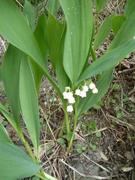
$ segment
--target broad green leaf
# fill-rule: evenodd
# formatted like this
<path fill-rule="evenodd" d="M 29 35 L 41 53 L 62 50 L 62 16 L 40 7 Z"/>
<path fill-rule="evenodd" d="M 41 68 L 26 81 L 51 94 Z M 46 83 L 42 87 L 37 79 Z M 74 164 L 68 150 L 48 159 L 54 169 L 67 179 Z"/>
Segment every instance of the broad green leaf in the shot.
<path fill-rule="evenodd" d="M 99 28 L 97 34 L 95 36 L 94 47 L 95 51 L 103 42 L 110 32 L 112 27 L 112 16 L 107 16 L 109 17 L 106 17 L 103 23 Z"/>
<path fill-rule="evenodd" d="M 5 106 L 0 103 L 0 113 L 2 113 L 2 114 L 6 119 L 13 127 L 17 132 L 18 130 L 18 126 L 17 128 L 16 123 L 13 117 L 8 111 Z"/>
<path fill-rule="evenodd" d="M 89 93 L 88 96 L 81 101 L 80 102 L 78 106 L 78 113 L 79 115 L 83 113 L 87 112 L 87 110 L 91 108 L 98 103 L 103 96 L 104 96 L 108 89 L 111 81 L 112 81 L 112 70 L 107 70 L 109 71 L 104 72 L 99 79 L 96 86 L 97 86 L 99 92 L 97 93 L 99 94 L 92 94 L 92 92 Z"/>
<path fill-rule="evenodd" d="M 109 51 L 104 55 L 100 57 L 100 58 L 95 61 L 90 65 L 85 70 L 78 80 L 80 81 L 78 82 L 80 82 L 91 77 L 96 75 L 102 73 L 102 72 L 112 68 L 115 66 L 124 59 L 127 55 L 135 50 L 135 39 L 132 38 L 132 39 L 124 43 L 116 48 L 113 49 Z"/>
<path fill-rule="evenodd" d="M 19 124 L 20 109 L 19 100 L 19 78 L 20 64 L 22 57 L 22 52 L 18 51 L 19 50 L 11 45 L 10 45 L 5 55 L 2 68 L 2 74 L 4 86 L 6 93 L 7 96 L 9 100 L 9 102 L 11 106 L 12 111 L 17 127 Z"/>
<path fill-rule="evenodd" d="M 125 22 L 123 24 L 115 37 L 110 48 L 112 49 L 124 43 L 125 42 L 126 42 L 131 39 L 135 36 L 135 23 L 134 25 L 135 19 L 135 12 L 134 12 L 127 18 L 126 18 Z"/>
<path fill-rule="evenodd" d="M 27 154 L 22 150 L 16 146 L 12 144 L 3 142 L 0 141 L 0 179 L 7 180 L 14 180 L 23 178 L 31 176 L 36 174 L 39 170 L 39 165 L 35 164 Z"/>
<path fill-rule="evenodd" d="M 47 17 L 44 15 L 43 15 L 39 17 L 38 21 L 34 34 L 35 34 L 35 38 L 36 38 L 39 45 L 39 47 L 43 57 L 45 58 L 43 59 L 47 61 L 47 58 L 46 58 L 48 54 L 48 49 L 47 38 L 47 34 L 46 36 L 47 32 L 46 33 L 47 29 L 46 31 L 47 25 Z"/>
<path fill-rule="evenodd" d="M 60 7 L 59 2 L 58 0 L 50 0 L 52 1 L 48 1 L 47 6 L 48 11 L 54 16 L 58 15 L 57 14 L 58 8 Z"/>
<path fill-rule="evenodd" d="M 43 57 L 44 57 L 44 62 L 46 70 L 47 72 L 48 63 L 47 65 L 48 61 L 48 50 L 46 32 L 47 24 L 47 17 L 44 15 L 43 15 L 39 17 L 38 21 L 34 34 L 35 34 L 35 38 L 36 38 L 39 45 L 39 47 Z M 31 61 L 32 68 L 33 72 L 36 85 L 37 93 L 39 90 L 41 79 L 43 75 L 43 70 L 39 67 L 37 65 L 33 60 L 33 62 Z"/>
<path fill-rule="evenodd" d="M 123 15 L 119 15 L 117 16 L 113 16 L 112 21 L 112 29 L 115 34 L 117 34 L 117 33 L 120 29 L 122 25 L 126 19 L 127 18 Z"/>
<path fill-rule="evenodd" d="M 37 14 L 36 9 L 28 0 L 27 0 L 25 0 L 23 11 L 25 16 L 26 16 L 28 24 L 29 24 L 32 30 L 33 31 L 34 31 L 36 26 L 36 21 L 35 23 Z"/>
<path fill-rule="evenodd" d="M 37 14 L 36 9 L 28 0 L 25 1 L 24 9 L 23 11 L 25 15 L 28 19 L 28 23 L 29 23 L 31 28 L 34 33 L 36 39 L 39 45 L 39 47 L 43 57 L 44 57 L 46 68 L 47 66 L 47 51 L 48 51 L 46 38 L 45 35 L 46 23 L 46 19 L 44 15 L 43 15 L 40 17 L 39 17 L 37 25 L 36 26 L 36 22 L 35 22 Z M 31 66 L 33 73 L 36 85 L 37 92 L 39 92 L 40 85 L 42 76 L 43 76 L 43 70 L 38 66 L 37 65 L 32 59 L 31 62 Z"/>
<path fill-rule="evenodd" d="M 62 23 L 57 20 L 51 15 L 50 14 L 48 18 L 47 29 L 47 35 L 49 51 L 49 55 L 56 72 L 56 76 L 58 81 L 59 86 L 62 92 L 63 90 L 64 92 L 64 88 L 68 85 L 68 78 L 64 70 L 63 63 L 63 55 L 64 47 L 65 29 L 65 23 Z"/>
<path fill-rule="evenodd" d="M 19 87 L 20 103 L 22 114 L 24 120 L 30 136 L 34 146 L 37 151 L 39 145 L 39 141 L 40 127 L 39 117 L 38 100 L 35 83 L 29 60 L 25 59 L 25 56 L 24 58 L 21 62 L 20 73 L 20 82 Z"/>
<path fill-rule="evenodd" d="M 5 142 L 11 143 L 11 139 L 10 139 L 8 134 L 5 128 L 1 123 L 0 126 L 0 141 L 4 142 L 7 143 Z"/>
<path fill-rule="evenodd" d="M 65 23 L 62 23 L 57 20 L 50 14 L 49 15 L 47 22 L 47 41 L 49 49 L 49 54 L 51 58 L 51 60 L 54 66 L 56 67 L 56 65 L 57 65 L 59 61 L 60 53 L 61 49 L 60 49 L 63 43 L 62 39 L 63 39 L 64 34 L 65 30 Z"/>
<path fill-rule="evenodd" d="M 92 33 L 93 24 L 92 9 L 92 4 L 91 0 L 85 0 L 81 1 L 75 0 L 66 1 L 60 0 L 60 4 L 64 12 L 67 25 L 67 28 L 65 38 L 64 52 L 63 59 L 64 68 L 66 72 L 72 83 L 76 82 L 84 67 L 87 60 L 88 52 L 89 54 L 89 49 Z"/>
<path fill-rule="evenodd" d="M 130 16 L 135 10 L 135 1 L 133 0 L 127 0 L 126 6 L 125 9 L 125 14 L 126 16 Z"/>
<path fill-rule="evenodd" d="M 37 65 L 34 61 L 31 60 L 30 62 L 32 71 L 33 72 L 33 76 L 35 81 L 36 91 L 37 89 L 37 94 L 38 94 L 40 89 L 41 81 L 43 74 L 43 70 L 38 66 Z"/>
<path fill-rule="evenodd" d="M 0 1 L 0 34 L 12 44 L 19 49 L 33 58 L 40 66 L 44 66 L 43 58 L 40 51 L 39 47 L 29 26 L 26 19 L 19 9 L 17 7 L 13 1 L 5 0 L 4 1 Z"/>
<path fill-rule="evenodd" d="M 19 9 L 17 7 L 14 2 L 7 0 L 3 0 L 5 1 L 0 1 L 0 34 L 6 39 L 13 45 L 31 57 L 33 61 L 39 65 L 40 66 L 44 73 L 52 84 L 55 89 L 59 94 L 60 97 L 61 95 L 61 93 L 57 85 L 52 79 L 51 77 L 46 70 L 46 69 L 44 66 L 44 59 L 41 52 L 37 42 L 34 36 L 32 31 L 28 25 L 26 19 Z M 12 18 L 12 22 L 11 20 Z"/>
<path fill-rule="evenodd" d="M 108 0 L 96 0 L 96 9 L 98 12 L 102 10 L 106 4 Z"/>

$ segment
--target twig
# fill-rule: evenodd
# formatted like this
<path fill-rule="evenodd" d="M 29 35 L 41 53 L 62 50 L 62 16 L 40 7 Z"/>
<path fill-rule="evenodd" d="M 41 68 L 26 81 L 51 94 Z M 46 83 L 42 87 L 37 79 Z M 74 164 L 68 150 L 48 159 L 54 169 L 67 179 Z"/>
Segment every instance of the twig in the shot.
<path fill-rule="evenodd" d="M 107 116 L 109 117 L 114 121 L 119 124 L 127 127 L 133 130 L 134 132 L 135 130 L 135 126 L 132 125 L 117 118 L 109 114 Z"/>
<path fill-rule="evenodd" d="M 44 118 L 46 121 L 48 127 L 53 137 L 55 142 L 57 141 L 51 128 L 45 114 L 41 106 L 40 107 L 41 113 L 42 113 Z"/>
<path fill-rule="evenodd" d="M 16 2 L 19 6 L 23 8 L 23 5 L 17 0 L 16 1 Z"/>
<path fill-rule="evenodd" d="M 72 170 L 78 174 L 83 177 L 87 177 L 92 178 L 98 180 L 108 180 L 113 177 L 117 177 L 115 176 L 109 176 L 105 177 L 97 176 L 88 175 L 81 173 L 76 169 L 70 165 L 66 163 L 63 159 L 60 159 L 61 162 L 67 166 Z"/>
<path fill-rule="evenodd" d="M 105 171 L 110 173 L 110 171 L 101 165 L 92 160 L 87 156 L 83 153 L 82 155 L 87 159 L 92 162 L 92 163 L 96 165 Z"/>
<path fill-rule="evenodd" d="M 84 135 L 84 137 L 91 136 L 89 135 L 95 134 L 99 132 L 105 131 L 105 130 L 109 128 L 106 127 L 101 129 L 100 129 L 92 132 L 88 134 Z"/>

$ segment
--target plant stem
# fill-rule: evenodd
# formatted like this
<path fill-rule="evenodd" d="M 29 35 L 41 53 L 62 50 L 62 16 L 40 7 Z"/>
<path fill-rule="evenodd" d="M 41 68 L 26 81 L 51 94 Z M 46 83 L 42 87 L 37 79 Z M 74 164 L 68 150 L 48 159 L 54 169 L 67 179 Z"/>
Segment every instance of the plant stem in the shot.
<path fill-rule="evenodd" d="M 31 148 L 28 143 L 25 139 L 23 133 L 22 132 L 18 134 L 20 138 L 23 143 L 25 148 L 29 155 L 35 163 L 39 163 L 39 159 L 38 161 L 37 157 L 35 157 L 31 149 Z M 43 180 L 56 180 L 56 179 L 46 173 L 45 173 L 43 169 L 40 170 L 40 171 L 36 176 L 42 179 Z"/>
<path fill-rule="evenodd" d="M 33 160 L 35 162 L 37 162 L 37 160 L 32 151 L 30 146 L 26 140 L 21 130 L 19 133 L 18 131 L 18 136 L 19 136 L 26 150 L 30 156 Z"/>
<path fill-rule="evenodd" d="M 70 132 L 70 123 L 68 114 L 65 108 L 64 110 L 65 116 L 65 120 L 64 120 L 66 124 L 67 134 L 71 133 Z"/>
<path fill-rule="evenodd" d="M 57 179 L 47 174 L 42 170 L 41 169 L 40 174 L 39 172 L 36 176 L 43 180 L 57 180 Z"/>
<path fill-rule="evenodd" d="M 65 117 L 62 122 L 60 132 L 59 131 L 58 137 L 61 137 L 63 132 L 63 130 L 65 126 Z"/>
<path fill-rule="evenodd" d="M 77 124 L 78 116 L 77 111 L 77 107 L 75 104 L 75 109 L 74 122 L 73 130 L 71 139 L 70 139 L 67 150 L 67 155 L 69 153 L 72 147 L 73 142 L 76 128 Z"/>

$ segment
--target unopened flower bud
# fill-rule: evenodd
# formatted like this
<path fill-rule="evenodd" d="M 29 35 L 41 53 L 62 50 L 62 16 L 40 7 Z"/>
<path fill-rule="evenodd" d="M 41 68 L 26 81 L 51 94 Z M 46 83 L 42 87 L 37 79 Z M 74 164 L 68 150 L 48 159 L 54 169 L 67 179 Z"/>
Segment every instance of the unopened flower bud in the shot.
<path fill-rule="evenodd" d="M 98 92 L 98 90 L 99 89 L 96 88 L 92 89 L 92 93 L 95 94 L 99 93 Z"/>
<path fill-rule="evenodd" d="M 89 88 L 92 90 L 96 88 L 95 84 L 92 82 L 89 84 Z"/>

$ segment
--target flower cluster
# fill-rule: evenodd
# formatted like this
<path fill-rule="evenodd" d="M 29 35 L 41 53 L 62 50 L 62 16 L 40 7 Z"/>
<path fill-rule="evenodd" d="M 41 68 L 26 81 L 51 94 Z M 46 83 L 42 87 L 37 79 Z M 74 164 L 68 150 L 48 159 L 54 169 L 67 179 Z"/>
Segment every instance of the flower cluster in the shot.
<path fill-rule="evenodd" d="M 67 100 L 69 105 L 67 107 L 67 112 L 72 112 L 73 110 L 73 106 L 71 105 L 75 103 L 75 99 L 73 95 L 73 93 L 70 89 L 70 87 L 66 87 L 64 92 L 63 93 L 63 98 Z"/>
<path fill-rule="evenodd" d="M 91 90 L 93 94 L 97 94 L 98 93 L 98 89 L 97 89 L 95 84 L 92 82 L 88 85 L 84 84 L 86 85 L 84 85 L 80 88 L 76 89 L 74 94 L 73 95 L 73 90 L 72 92 L 70 87 L 66 87 L 64 92 L 63 93 L 63 97 L 66 101 L 67 99 L 68 104 L 67 108 L 67 112 L 73 112 L 73 104 L 75 103 L 75 99 L 74 95 L 79 96 L 82 98 L 85 98 L 87 96 L 87 92 L 90 90 Z"/>
<path fill-rule="evenodd" d="M 80 96 L 81 98 L 83 98 L 87 96 L 87 93 L 89 91 L 89 89 L 92 90 L 92 92 L 93 94 L 97 94 L 98 93 L 98 89 L 96 88 L 96 85 L 93 82 L 90 83 L 89 86 L 85 84 L 84 86 L 83 85 L 81 89 L 77 89 L 75 90 L 75 95 Z M 82 89 L 82 90 L 81 90 Z"/>

